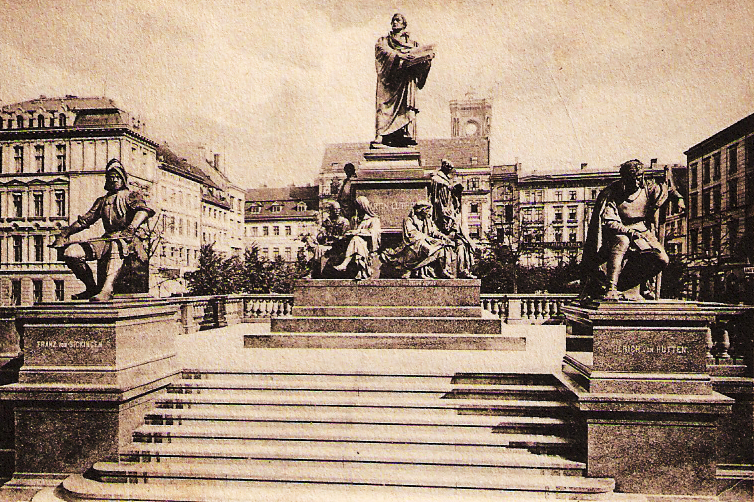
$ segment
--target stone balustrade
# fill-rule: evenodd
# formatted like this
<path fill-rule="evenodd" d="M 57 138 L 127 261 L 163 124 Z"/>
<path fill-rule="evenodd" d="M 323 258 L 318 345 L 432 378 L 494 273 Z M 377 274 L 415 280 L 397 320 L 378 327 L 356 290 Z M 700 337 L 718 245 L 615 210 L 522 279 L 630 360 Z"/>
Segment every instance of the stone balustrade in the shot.
<path fill-rule="evenodd" d="M 481 300 L 482 308 L 493 315 L 499 317 L 504 323 L 513 324 L 540 324 L 560 322 L 562 318 L 561 309 L 565 304 L 576 299 L 577 294 L 558 294 L 552 293 L 526 294 L 501 293 L 497 294 L 481 294 Z"/>

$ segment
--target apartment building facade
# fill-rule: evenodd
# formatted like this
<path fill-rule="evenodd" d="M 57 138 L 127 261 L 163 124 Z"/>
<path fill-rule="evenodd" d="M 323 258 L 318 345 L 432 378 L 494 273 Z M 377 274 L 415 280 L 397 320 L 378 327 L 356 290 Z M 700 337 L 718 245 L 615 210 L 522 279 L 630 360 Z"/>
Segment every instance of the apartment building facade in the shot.
<path fill-rule="evenodd" d="M 307 234 L 316 236 L 322 216 L 319 211 L 319 186 L 290 186 L 281 188 L 260 188 L 246 190 L 245 238 L 246 248 L 257 247 L 261 256 L 269 260 L 275 260 L 279 257 L 288 262 L 296 261 L 305 246 L 301 238 Z"/>
<path fill-rule="evenodd" d="M 57 251 L 48 247 L 57 233 L 87 211 L 96 198 L 104 193 L 104 169 L 109 158 L 118 158 L 128 170 L 131 188 L 150 194 L 156 175 L 156 143 L 144 135 L 144 124 L 106 98 L 81 98 L 74 96 L 51 98 L 41 96 L 36 99 L 7 105 L 0 109 L 0 305 L 27 305 L 35 302 L 64 300 L 83 289 L 58 256 Z M 82 238 L 94 237 L 103 230 L 99 222 L 92 228 L 77 235 Z"/>
<path fill-rule="evenodd" d="M 695 281 L 691 292 L 695 297 L 705 300 L 733 300 L 744 297 L 748 303 L 754 303 L 754 297 L 751 292 L 754 279 L 754 271 L 751 267 L 754 256 L 754 113 L 691 147 L 686 151 L 688 170 L 689 213 L 687 246 Z"/>

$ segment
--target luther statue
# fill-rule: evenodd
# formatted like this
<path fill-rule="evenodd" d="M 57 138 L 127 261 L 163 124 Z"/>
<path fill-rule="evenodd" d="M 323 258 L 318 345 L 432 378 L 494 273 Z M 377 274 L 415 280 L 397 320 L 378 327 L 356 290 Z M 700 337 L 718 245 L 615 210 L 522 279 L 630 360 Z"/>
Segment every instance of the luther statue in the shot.
<path fill-rule="evenodd" d="M 407 24 L 405 17 L 397 13 L 392 17 L 390 33 L 376 41 L 375 52 L 377 77 L 376 96 L 376 136 L 372 146 L 376 148 L 385 147 L 403 147 L 416 145 L 416 91 L 423 88 L 430 70 L 431 62 L 435 55 L 434 46 L 421 46 L 411 38 L 406 30 Z"/>

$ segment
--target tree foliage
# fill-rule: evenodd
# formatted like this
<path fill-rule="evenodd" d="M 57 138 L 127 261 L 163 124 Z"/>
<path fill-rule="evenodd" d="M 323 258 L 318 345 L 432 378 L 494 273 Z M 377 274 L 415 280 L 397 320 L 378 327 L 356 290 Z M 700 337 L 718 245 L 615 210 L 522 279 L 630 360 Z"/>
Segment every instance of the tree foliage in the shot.
<path fill-rule="evenodd" d="M 255 245 L 246 250 L 243 257 L 234 255 L 226 258 L 223 254 L 216 251 L 213 244 L 201 246 L 198 270 L 185 274 L 190 295 L 210 295 L 244 293 L 288 293 L 292 292 L 295 280 L 304 277 L 308 272 L 304 263 L 300 261 L 292 263 L 286 262 L 280 257 L 274 260 L 269 260 L 265 257 L 260 255 L 259 250 Z"/>

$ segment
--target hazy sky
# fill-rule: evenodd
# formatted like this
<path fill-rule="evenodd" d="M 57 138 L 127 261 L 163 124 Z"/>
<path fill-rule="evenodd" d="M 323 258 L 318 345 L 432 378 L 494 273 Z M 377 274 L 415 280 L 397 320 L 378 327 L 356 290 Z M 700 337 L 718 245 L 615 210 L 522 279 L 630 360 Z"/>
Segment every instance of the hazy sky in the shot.
<path fill-rule="evenodd" d="M 468 91 L 493 99 L 491 154 L 493 164 L 512 163 L 517 157 L 527 172 L 575 168 L 583 161 L 596 168 L 608 168 L 630 158 L 659 158 L 661 163 L 685 162 L 684 150 L 754 111 L 754 2 L 750 0 L 614 0 L 386 1 L 314 0 L 301 2 L 250 0 L 97 0 L 0 0 L 0 104 L 48 95 L 107 96 L 148 123 L 150 137 L 173 144 L 198 141 L 224 154 L 230 170 L 244 187 L 314 181 L 326 143 L 372 140 L 374 129 L 374 42 L 388 31 L 392 13 L 405 13 L 413 37 L 423 43 L 437 43 L 437 54 L 427 84 L 418 97 L 420 138 L 450 137 L 449 100 L 463 98 Z"/>

